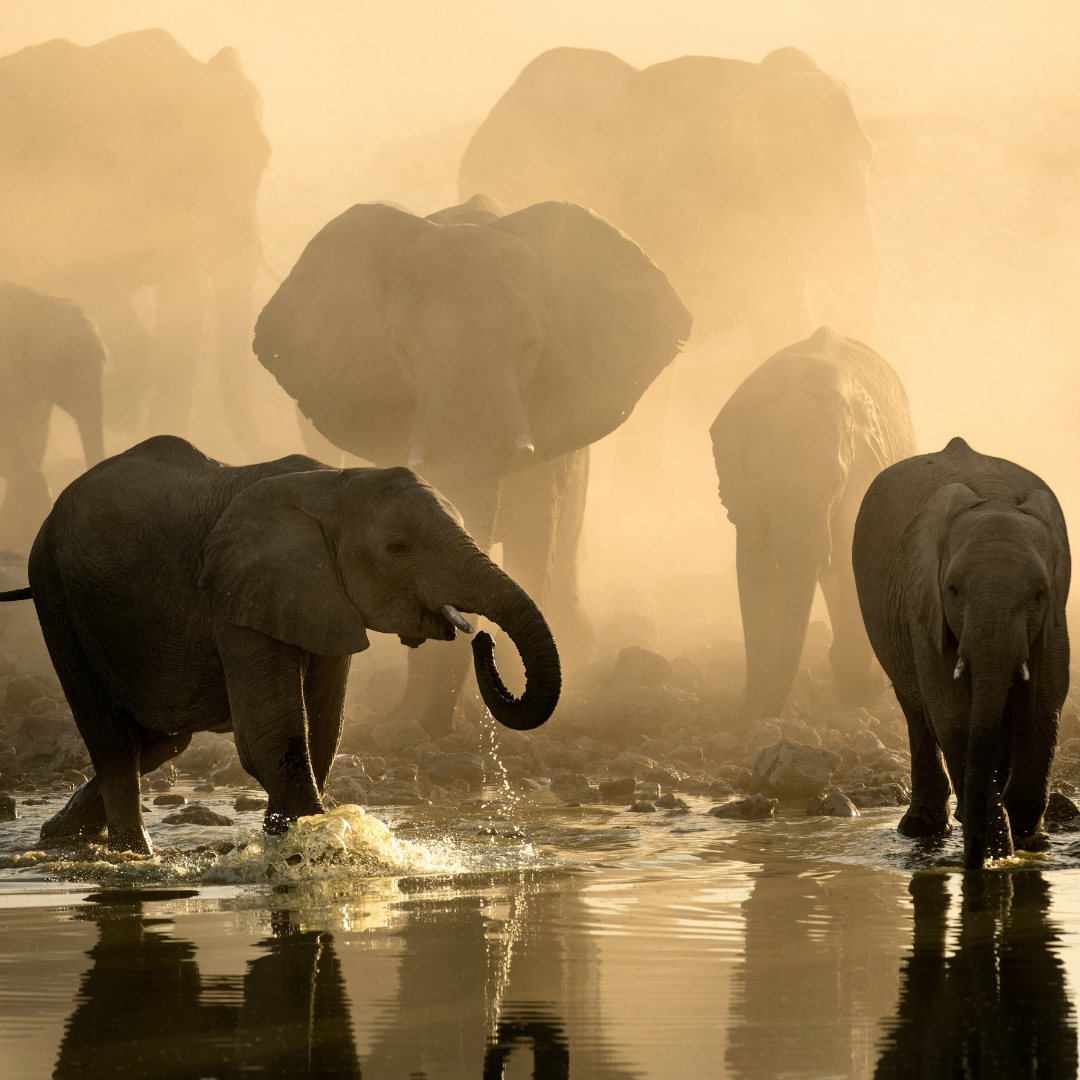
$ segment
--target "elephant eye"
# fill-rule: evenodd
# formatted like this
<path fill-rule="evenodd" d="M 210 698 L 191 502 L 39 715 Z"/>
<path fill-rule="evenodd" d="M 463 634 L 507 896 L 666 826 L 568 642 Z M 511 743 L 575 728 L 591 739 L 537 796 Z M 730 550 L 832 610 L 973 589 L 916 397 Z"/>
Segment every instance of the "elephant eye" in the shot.
<path fill-rule="evenodd" d="M 408 556 L 411 552 L 412 546 L 409 542 L 402 539 L 395 539 L 390 541 L 386 545 L 386 550 L 388 554 L 396 558 L 403 558 Z"/>

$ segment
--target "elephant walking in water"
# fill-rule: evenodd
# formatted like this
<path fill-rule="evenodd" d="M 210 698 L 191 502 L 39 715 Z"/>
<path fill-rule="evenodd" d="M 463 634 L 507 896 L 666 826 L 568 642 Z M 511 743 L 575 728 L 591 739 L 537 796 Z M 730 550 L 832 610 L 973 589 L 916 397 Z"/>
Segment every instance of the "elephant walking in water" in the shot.
<path fill-rule="evenodd" d="M 511 214 L 492 199 L 479 198 L 424 219 L 383 204 L 353 206 L 315 236 L 257 321 L 254 351 L 321 433 L 336 446 L 381 465 L 409 464 L 453 502 L 481 551 L 502 538 L 505 566 L 547 613 L 563 655 L 588 658 L 592 636 L 577 596 L 576 563 L 587 479 L 587 446 L 619 427 L 656 375 L 674 358 L 691 328 L 691 318 L 663 273 L 634 242 L 591 211 L 569 203 L 542 203 Z M 436 737 L 448 733 L 468 663 L 459 646 L 433 646 L 410 657 L 409 681 L 401 708 Z"/>
<path fill-rule="evenodd" d="M 711 428 L 720 497 L 737 532 L 737 574 L 746 650 L 747 680 L 742 712 L 747 721 L 782 713 L 798 668 L 816 588 L 820 584 L 829 608 L 834 637 L 830 655 L 836 695 L 847 705 L 869 704 L 881 690 L 869 680 L 873 655 L 860 614 L 851 562 L 852 535 L 862 496 L 880 470 L 917 452 L 906 392 L 893 369 L 867 346 L 822 327 L 810 339 L 788 347 L 758 367 L 732 395 Z"/>
<path fill-rule="evenodd" d="M 58 39 L 0 58 L 0 254 L 0 276 L 79 301 L 91 312 L 109 349 L 113 369 L 106 376 L 105 408 L 107 425 L 121 431 L 136 431 L 148 393 L 150 432 L 184 435 L 191 408 L 197 351 L 212 288 L 218 367 L 225 418 L 234 437 L 254 460 L 264 456 L 247 389 L 254 278 L 262 256 L 256 213 L 257 192 L 271 151 L 261 128 L 259 93 L 243 74 L 236 51 L 227 47 L 202 64 L 161 29 L 124 34 L 87 48 Z M 157 288 L 154 331 L 148 332 L 129 301 L 145 287 Z"/>
<path fill-rule="evenodd" d="M 53 406 L 59 406 L 77 422 L 87 467 L 92 467 L 104 458 L 102 422 L 102 373 L 107 354 L 94 323 L 77 304 L 5 281 L 0 282 L 0 475 L 8 483 L 0 516 L 0 547 L 29 548 L 52 503 L 42 467 Z"/>

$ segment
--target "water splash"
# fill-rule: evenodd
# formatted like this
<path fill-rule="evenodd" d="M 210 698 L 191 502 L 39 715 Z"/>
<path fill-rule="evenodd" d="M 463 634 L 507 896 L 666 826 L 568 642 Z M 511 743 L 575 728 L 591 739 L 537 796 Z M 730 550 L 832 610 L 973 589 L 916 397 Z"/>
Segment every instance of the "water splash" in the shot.
<path fill-rule="evenodd" d="M 481 703 L 481 755 L 485 760 L 490 759 L 492 763 L 497 797 L 503 804 L 507 812 L 506 816 L 508 821 L 512 821 L 520 809 L 522 800 L 520 793 L 513 788 L 506 766 L 499 753 L 498 746 L 498 722 L 486 706 Z M 485 780 L 489 777 L 485 768 Z"/>

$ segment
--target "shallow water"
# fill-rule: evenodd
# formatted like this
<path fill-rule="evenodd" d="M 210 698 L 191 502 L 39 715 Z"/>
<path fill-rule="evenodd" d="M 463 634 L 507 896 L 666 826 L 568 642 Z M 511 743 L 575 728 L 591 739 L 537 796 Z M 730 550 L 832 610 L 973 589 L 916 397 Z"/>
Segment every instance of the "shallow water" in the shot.
<path fill-rule="evenodd" d="M 520 800 L 365 812 L 346 808 L 275 840 L 258 832 L 259 815 L 209 803 L 236 820 L 235 827 L 167 827 L 156 810 L 148 818 L 159 856 L 120 863 L 89 847 L 30 855 L 41 819 L 57 806 L 23 807 L 25 820 L 0 826 L 0 1072 L 3 1077 L 191 1077 L 538 1078 L 1076 1076 L 1077 1035 L 1073 998 L 1080 975 L 1080 834 L 1060 834 L 1048 856 L 1025 856 L 966 878 L 956 870 L 960 836 L 940 845 L 915 845 L 894 833 L 900 810 L 869 811 L 852 822 L 787 813 L 774 820 L 744 823 L 706 817 L 709 801 L 687 797 L 689 812 L 636 814 L 619 807 L 564 808 L 545 793 Z"/>

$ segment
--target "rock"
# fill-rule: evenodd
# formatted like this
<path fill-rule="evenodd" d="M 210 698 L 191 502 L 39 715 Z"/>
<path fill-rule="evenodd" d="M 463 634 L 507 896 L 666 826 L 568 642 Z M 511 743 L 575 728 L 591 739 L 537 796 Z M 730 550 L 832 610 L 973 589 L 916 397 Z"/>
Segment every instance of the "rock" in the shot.
<path fill-rule="evenodd" d="M 561 772 L 552 778 L 550 790 L 556 795 L 569 795 L 583 790 L 587 790 L 590 786 L 588 777 L 579 773 Z"/>
<path fill-rule="evenodd" d="M 760 749 L 755 760 L 750 790 L 752 794 L 765 793 L 789 800 L 802 799 L 818 795 L 828 784 L 841 763 L 840 757 L 828 751 L 803 745 L 785 738 L 774 745 Z"/>
<path fill-rule="evenodd" d="M 17 803 L 15 798 L 9 793 L 5 791 L 0 791 L 0 821 L 13 821 L 18 819 Z"/>
<path fill-rule="evenodd" d="M 1072 821 L 1080 817 L 1080 810 L 1075 803 L 1062 793 L 1054 791 L 1050 793 L 1047 807 L 1044 817 L 1044 822 L 1048 824 L 1060 824 Z"/>
<path fill-rule="evenodd" d="M 265 811 L 268 806 L 268 799 L 259 798 L 246 795 L 242 795 L 237 797 L 234 803 L 234 810 L 240 812 Z"/>
<path fill-rule="evenodd" d="M 165 778 L 159 778 L 151 781 L 150 786 L 151 791 L 155 791 L 162 792 L 167 791 L 174 785 L 171 781 Z"/>
<path fill-rule="evenodd" d="M 641 778 L 643 782 L 657 784 L 660 791 L 675 791 L 683 778 L 677 773 L 665 768 L 654 768 L 645 772 Z"/>
<path fill-rule="evenodd" d="M 43 688 L 37 679 L 31 676 L 25 675 L 10 679 L 7 685 L 5 701 L 7 709 L 11 711 L 20 711 L 26 708 L 33 701 L 43 696 Z"/>
<path fill-rule="evenodd" d="M 879 786 L 846 791 L 842 793 L 859 809 L 863 809 L 886 806 L 898 806 L 907 805 L 910 800 L 899 785 L 892 783 Z"/>
<path fill-rule="evenodd" d="M 632 812 L 655 812 L 656 808 L 651 802 L 645 801 L 636 801 L 631 804 L 629 810 Z"/>
<path fill-rule="evenodd" d="M 799 719 L 780 721 L 783 736 L 795 742 L 813 747 L 820 747 L 821 741 L 818 732 L 812 727 L 808 726 Z"/>
<path fill-rule="evenodd" d="M 366 798 L 367 805 L 376 806 L 419 805 L 425 801 L 414 785 L 405 781 L 389 779 L 383 779 L 368 792 Z"/>
<path fill-rule="evenodd" d="M 685 762 L 690 765 L 702 765 L 704 758 L 704 751 L 703 747 L 695 745 L 682 745 L 670 752 L 669 756 Z"/>
<path fill-rule="evenodd" d="M 1058 743 L 1062 744 L 1068 740 L 1080 737 L 1080 717 L 1074 712 L 1061 715 L 1059 720 L 1058 731 Z"/>
<path fill-rule="evenodd" d="M 211 793 L 215 791 L 215 788 L 213 784 L 209 782 L 204 782 L 194 786 L 193 791 L 200 793 Z"/>
<path fill-rule="evenodd" d="M 715 781 L 707 787 L 707 793 L 710 798 L 717 799 L 726 798 L 735 794 L 735 789 L 722 781 Z"/>
<path fill-rule="evenodd" d="M 834 792 L 822 798 L 811 798 L 807 807 L 807 815 L 820 815 L 850 818 L 860 816 L 858 810 L 850 799 L 842 793 Z"/>
<path fill-rule="evenodd" d="M 597 655 L 603 656 L 635 645 L 654 652 L 658 641 L 658 633 L 655 619 L 641 613 L 622 611 L 616 611 L 597 631 Z"/>
<path fill-rule="evenodd" d="M 225 826 L 233 826 L 233 820 L 223 815 L 217 814 L 198 804 L 193 804 L 178 812 L 163 819 L 163 824 L 176 825 Z"/>
<path fill-rule="evenodd" d="M 428 774 L 434 782 L 442 786 L 446 786 L 457 780 L 465 781 L 471 788 L 482 786 L 484 778 L 483 760 L 479 755 L 462 752 L 444 754 L 428 768 Z"/>
<path fill-rule="evenodd" d="M 891 756 L 882 742 L 873 733 L 869 733 L 858 743 L 859 762 L 866 767 L 876 769 L 880 759 L 887 756 L 891 761 Z"/>
<path fill-rule="evenodd" d="M 644 798 L 652 800 L 660 797 L 661 793 L 660 785 L 653 782 L 643 782 L 638 785 L 637 795 Z"/>
<path fill-rule="evenodd" d="M 608 765 L 611 770 L 633 775 L 637 778 L 658 767 L 655 760 L 645 755 L 631 752 L 622 752 Z"/>
<path fill-rule="evenodd" d="M 56 701 L 50 697 L 42 696 L 35 699 L 26 707 L 29 714 L 34 715 L 42 715 L 48 712 L 53 712 L 57 711 L 59 707 Z"/>
<path fill-rule="evenodd" d="M 170 762 L 179 773 L 201 777 L 206 777 L 216 770 L 226 767 L 234 760 L 238 760 L 234 743 L 223 735 L 215 732 L 203 731 L 194 734 L 188 748 Z"/>
<path fill-rule="evenodd" d="M 10 791 L 14 790 L 18 787 L 19 781 L 12 777 L 0 772 L 0 791 Z"/>
<path fill-rule="evenodd" d="M 822 748 L 841 757 L 843 768 L 850 768 L 859 765 L 860 761 L 858 751 L 842 742 L 824 744 Z"/>
<path fill-rule="evenodd" d="M 674 669 L 669 661 L 658 653 L 637 645 L 632 645 L 620 651 L 610 676 L 613 683 L 621 683 L 642 686 L 652 686 L 662 683 L 666 677 L 674 674 Z"/>
<path fill-rule="evenodd" d="M 871 726 L 867 711 L 860 707 L 829 718 L 829 723 L 833 728 L 842 732 L 859 733 L 865 731 Z"/>
<path fill-rule="evenodd" d="M 25 769 L 14 749 L 13 748 L 0 751 L 0 772 L 16 780 L 22 777 L 25 773 Z"/>
<path fill-rule="evenodd" d="M 688 809 L 688 805 L 682 800 L 678 798 L 674 793 L 669 791 L 656 800 L 655 806 L 664 809 L 672 809 L 679 808 Z"/>
<path fill-rule="evenodd" d="M 257 785 L 257 781 L 245 771 L 234 751 L 233 759 L 227 764 L 216 769 L 211 773 L 209 778 L 216 787 L 249 787 Z"/>
<path fill-rule="evenodd" d="M 385 774 L 387 766 L 385 759 L 377 756 L 365 756 L 362 760 L 362 765 L 365 772 L 371 779 L 378 780 Z"/>
<path fill-rule="evenodd" d="M 430 735 L 420 723 L 413 719 L 396 719 L 372 728 L 372 738 L 379 750 L 389 753 L 397 753 L 429 741 Z"/>
<path fill-rule="evenodd" d="M 734 755 L 738 758 L 749 757 L 764 747 L 775 745 L 783 737 L 779 722 L 774 719 L 753 721 L 743 732 L 741 738 L 734 751 Z"/>
<path fill-rule="evenodd" d="M 390 779 L 400 780 L 412 783 L 416 782 L 419 770 L 417 764 L 405 764 L 394 767 L 389 773 Z"/>
<path fill-rule="evenodd" d="M 779 800 L 767 798 L 759 795 L 752 795 L 748 798 L 719 805 L 706 812 L 709 816 L 728 819 L 749 820 L 761 819 L 774 815 Z"/>
<path fill-rule="evenodd" d="M 37 716 L 27 716 L 20 724 L 14 740 L 14 748 L 21 762 L 25 765 L 41 762 L 52 762 L 66 745 L 73 742 L 83 745 L 73 718 L 68 714 L 59 711 Z"/>
<path fill-rule="evenodd" d="M 705 739 L 704 744 L 711 758 L 718 758 L 722 760 L 728 757 L 740 741 L 735 734 L 727 731 L 722 731 Z"/>
<path fill-rule="evenodd" d="M 187 805 L 188 800 L 183 796 L 178 794 L 163 794 L 157 796 L 153 801 L 153 805 L 158 806 L 182 806 Z"/>
<path fill-rule="evenodd" d="M 361 781 L 354 773 L 353 775 L 344 775 L 332 778 L 326 787 L 326 792 L 339 804 L 364 805 L 370 789 L 369 785 Z"/>
<path fill-rule="evenodd" d="M 602 800 L 608 803 L 629 803 L 633 801 L 633 797 L 636 787 L 636 780 L 632 777 L 622 777 L 615 779 L 599 782 L 598 787 Z"/>

